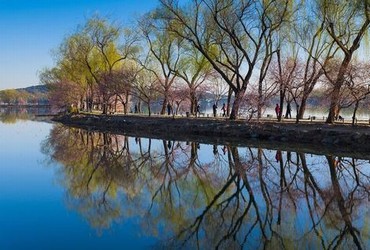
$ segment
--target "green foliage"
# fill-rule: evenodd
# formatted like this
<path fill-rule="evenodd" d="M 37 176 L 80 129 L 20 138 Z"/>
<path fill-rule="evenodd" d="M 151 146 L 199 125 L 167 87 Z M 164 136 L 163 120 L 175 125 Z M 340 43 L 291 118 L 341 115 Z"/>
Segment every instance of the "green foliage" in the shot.
<path fill-rule="evenodd" d="M 6 104 L 28 104 L 45 103 L 47 100 L 47 92 L 45 88 L 36 88 L 34 85 L 33 87 L 17 89 L 9 89 L 0 91 L 0 102 L 2 102 Z"/>
<path fill-rule="evenodd" d="M 71 114 L 78 114 L 79 112 L 78 108 L 74 106 L 69 106 L 67 112 Z"/>
<path fill-rule="evenodd" d="M 15 104 L 20 96 L 20 94 L 17 90 L 13 89 L 8 89 L 0 92 L 0 98 L 2 101 L 3 102 L 9 104 Z"/>
<path fill-rule="evenodd" d="M 108 19 L 95 15 L 90 18 L 62 42 L 56 53 L 56 65 L 51 69 L 45 69 L 40 76 L 41 81 L 49 86 L 51 99 L 60 106 L 73 104 L 79 107 L 85 107 L 88 102 L 105 106 L 113 103 L 113 99 L 118 98 L 126 105 L 130 105 L 128 95 L 135 95 L 149 103 L 152 95 L 144 92 L 152 91 L 163 97 L 163 106 L 171 99 L 185 99 L 174 94 L 179 88 L 189 87 L 188 99 L 193 107 L 195 100 L 195 93 L 203 83 L 207 83 L 207 91 L 215 92 L 221 79 L 232 90 L 233 102 L 230 119 L 236 118 L 240 109 L 247 110 L 261 109 L 261 105 L 276 94 L 275 83 L 270 76 L 275 74 L 274 69 L 269 65 L 278 64 L 277 51 L 285 58 L 294 57 L 301 60 L 297 67 L 306 72 L 301 74 L 304 87 L 297 87 L 293 99 L 298 103 L 307 97 L 313 88 L 305 83 L 320 83 L 323 73 L 313 74 L 328 65 L 331 60 L 340 60 L 347 54 L 351 54 L 363 43 L 368 44 L 368 26 L 360 26 L 369 19 L 368 0 L 347 1 L 343 0 L 317 0 L 313 1 L 299 0 L 292 1 L 284 0 L 239 1 L 223 0 L 201 1 L 183 1 L 161 0 L 159 7 L 149 12 L 138 20 L 138 26 L 134 29 L 122 27 Z M 245 96 L 258 96 L 257 104 L 253 101 L 244 102 Z M 145 74 L 148 81 L 142 79 Z"/>
<path fill-rule="evenodd" d="M 56 54 L 57 58 L 57 65 L 51 69 L 45 69 L 40 75 L 40 80 L 50 88 L 50 98 L 53 104 L 59 106 L 68 106 L 72 104 L 76 107 L 82 106 L 86 103 L 98 102 L 107 103 L 112 96 L 119 93 L 111 90 L 116 88 L 119 80 L 115 75 L 120 72 L 126 70 L 127 67 L 126 62 L 139 50 L 134 45 L 134 34 L 127 30 L 123 31 L 120 27 L 98 16 L 93 16 L 82 26 L 74 33 L 67 37 L 60 46 Z M 124 33 L 125 37 L 121 38 Z"/>

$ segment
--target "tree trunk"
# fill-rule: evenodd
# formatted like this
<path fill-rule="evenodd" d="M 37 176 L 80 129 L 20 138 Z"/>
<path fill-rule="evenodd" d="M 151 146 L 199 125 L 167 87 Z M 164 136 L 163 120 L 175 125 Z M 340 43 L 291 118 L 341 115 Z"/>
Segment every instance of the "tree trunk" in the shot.
<path fill-rule="evenodd" d="M 326 123 L 334 123 L 335 120 L 338 114 L 339 108 L 339 101 L 341 86 L 341 84 L 336 84 L 331 95 L 331 102 L 330 104 L 328 117 L 326 121 Z"/>
<path fill-rule="evenodd" d="M 365 4 L 364 9 L 366 18 L 354 39 L 352 45 L 349 49 L 343 49 L 340 43 L 338 43 L 338 37 L 336 37 L 333 26 L 331 25 L 328 30 L 330 34 L 341 48 L 345 55 L 340 67 L 334 86 L 333 94 L 331 100 L 330 108 L 328 118 L 326 122 L 329 123 L 333 123 L 336 115 L 338 115 L 339 102 L 340 92 L 342 86 L 345 80 L 345 74 L 347 73 L 349 64 L 350 64 L 352 57 L 354 53 L 360 46 L 361 41 L 364 35 L 368 30 L 369 24 L 370 26 L 370 21 L 368 13 L 369 9 L 368 2 L 364 0 Z"/>
<path fill-rule="evenodd" d="M 353 112 L 352 121 L 352 126 L 356 125 L 355 124 L 356 118 L 356 114 L 359 106 L 359 102 L 361 101 L 357 100 L 356 99 L 355 107 Z"/>
<path fill-rule="evenodd" d="M 258 89 L 258 103 L 257 112 L 257 116 L 258 122 L 259 120 L 262 116 L 262 103 L 263 95 L 262 82 L 259 82 Z"/>
<path fill-rule="evenodd" d="M 230 114 L 230 110 L 231 104 L 230 106 L 231 100 L 231 99 L 233 91 L 231 87 L 229 87 L 227 101 L 227 116 L 231 115 Z"/>
<path fill-rule="evenodd" d="M 300 105 L 296 104 L 296 122 L 294 123 L 298 124 L 300 119 L 299 114 L 299 106 Z"/>
<path fill-rule="evenodd" d="M 151 110 L 150 101 L 147 102 L 148 107 L 148 111 L 150 117 L 151 115 Z"/>
<path fill-rule="evenodd" d="M 231 112 L 230 116 L 230 120 L 234 120 L 236 119 L 238 115 L 241 102 L 244 96 L 245 91 L 244 87 L 237 92 L 235 94 L 235 98 Z"/>
<path fill-rule="evenodd" d="M 108 104 L 107 106 L 108 102 L 105 97 L 103 97 L 102 110 L 102 114 L 107 114 Z"/>
<path fill-rule="evenodd" d="M 193 116 L 194 115 L 196 114 L 197 100 L 195 93 L 196 92 L 192 89 L 190 89 L 190 103 L 191 101 L 190 108 L 190 112 Z"/>
<path fill-rule="evenodd" d="M 88 86 L 87 95 L 86 93 L 87 105 L 87 110 L 88 112 L 92 112 L 93 108 L 93 89 L 92 84 L 89 84 Z"/>
<path fill-rule="evenodd" d="M 114 111 L 116 114 L 117 110 L 118 96 L 118 95 L 115 96 L 114 107 Z"/>
<path fill-rule="evenodd" d="M 138 109 L 138 113 L 141 113 L 141 100 L 139 100 L 137 105 Z"/>
<path fill-rule="evenodd" d="M 283 109 L 284 105 L 285 93 L 286 92 L 284 88 L 283 90 L 280 91 L 280 110 L 278 116 L 278 121 L 280 122 L 282 118 Z"/>
<path fill-rule="evenodd" d="M 286 90 L 286 86 L 282 81 L 283 77 L 282 76 L 282 67 L 280 54 L 280 50 L 277 51 L 277 56 L 279 72 L 279 80 L 280 84 L 279 84 L 280 102 L 280 109 L 278 115 L 277 113 L 279 123 L 281 120 L 283 109 L 284 102 Z"/>
<path fill-rule="evenodd" d="M 168 98 L 166 95 L 163 100 L 162 106 L 160 114 L 163 115 L 166 113 L 166 108 L 168 100 Z"/>
<path fill-rule="evenodd" d="M 123 110 L 125 115 L 126 113 L 127 115 L 129 108 L 129 91 L 126 91 L 125 97 L 125 101 L 126 105 L 124 106 L 124 110 Z"/>
<path fill-rule="evenodd" d="M 88 89 L 85 93 L 85 99 L 86 101 L 85 104 L 86 102 L 85 111 L 89 112 L 89 102 Z"/>
<path fill-rule="evenodd" d="M 302 98 L 301 103 L 299 107 L 298 116 L 299 119 L 303 119 L 303 118 L 305 111 L 307 103 L 307 98 L 309 97 L 304 95 Z"/>

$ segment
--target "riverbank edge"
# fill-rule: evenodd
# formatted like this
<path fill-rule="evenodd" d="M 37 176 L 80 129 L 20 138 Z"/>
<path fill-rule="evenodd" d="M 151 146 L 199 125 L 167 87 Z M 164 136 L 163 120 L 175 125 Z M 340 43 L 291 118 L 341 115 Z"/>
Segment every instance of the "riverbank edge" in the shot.
<path fill-rule="evenodd" d="M 210 118 L 196 118 L 152 116 L 152 117 L 136 115 L 105 115 L 83 114 L 76 114 L 74 115 L 66 115 L 54 117 L 53 120 L 66 125 L 104 132 L 123 134 L 130 136 L 160 139 L 189 141 L 194 140 L 210 144 L 231 144 L 241 146 L 250 146 L 270 148 L 273 149 L 280 146 L 287 150 L 300 148 L 304 152 L 309 152 L 321 154 L 332 154 L 333 151 L 338 155 L 345 154 L 349 154 L 356 158 L 370 158 L 368 154 L 370 151 L 370 128 L 367 126 L 358 126 L 318 123 L 309 124 L 281 123 L 276 121 L 250 122 L 243 120 L 214 119 Z"/>

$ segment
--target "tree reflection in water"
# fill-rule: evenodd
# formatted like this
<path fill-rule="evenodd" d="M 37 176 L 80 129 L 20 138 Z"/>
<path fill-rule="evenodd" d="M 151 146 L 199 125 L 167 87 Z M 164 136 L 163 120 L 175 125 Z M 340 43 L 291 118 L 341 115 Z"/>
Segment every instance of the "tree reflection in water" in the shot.
<path fill-rule="evenodd" d="M 158 247 L 185 248 L 248 248 L 286 249 L 303 247 L 331 249 L 336 248 L 364 248 L 370 244 L 369 228 L 370 176 L 369 162 L 343 157 L 310 155 L 303 152 L 290 152 L 225 145 L 206 145 L 195 142 L 163 141 L 87 131 L 80 129 L 55 126 L 42 148 L 51 159 L 61 163 L 60 174 L 60 181 L 67 191 L 67 204 L 87 218 L 90 224 L 101 232 L 110 227 L 115 223 L 121 223 L 130 218 L 140 218 L 142 233 L 158 238 Z"/>
<path fill-rule="evenodd" d="M 30 110 L 23 108 L 0 108 L 0 122 L 7 124 L 14 124 L 19 120 L 30 120 L 32 117 L 32 110 Z"/>

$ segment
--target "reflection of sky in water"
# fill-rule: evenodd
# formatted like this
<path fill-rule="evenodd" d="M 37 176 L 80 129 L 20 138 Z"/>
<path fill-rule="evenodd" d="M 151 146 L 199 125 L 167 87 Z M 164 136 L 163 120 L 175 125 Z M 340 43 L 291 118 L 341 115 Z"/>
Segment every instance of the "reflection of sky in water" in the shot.
<path fill-rule="evenodd" d="M 46 123 L 26 122 L 20 122 L 18 123 L 9 125 L 0 123 L 0 142 L 1 164 L 0 170 L 3 176 L 0 184 L 3 190 L 12 195 L 10 196 L 18 195 L 23 196 L 25 191 L 28 191 L 28 197 L 32 196 L 32 191 L 36 191 L 34 195 L 38 195 L 39 191 L 51 184 L 48 184 L 52 169 L 46 169 L 41 167 L 37 167 L 41 162 L 43 157 L 40 153 L 40 141 L 46 137 L 52 125 Z M 22 183 L 22 185 L 9 188 L 16 182 Z M 4 196 L 2 193 L 2 199 Z"/>
<path fill-rule="evenodd" d="M 132 183 L 122 177 L 114 180 L 118 186 L 117 196 L 107 196 L 107 201 L 120 207 L 120 214 L 112 219 L 108 227 L 98 230 L 90 224 L 90 216 L 99 216 L 99 213 L 85 214 L 81 208 L 84 204 L 83 195 L 74 195 L 68 192 L 68 182 L 63 180 L 68 177 L 69 171 L 75 170 L 73 166 L 64 166 L 59 163 L 47 161 L 48 157 L 40 152 L 42 146 L 54 125 L 50 124 L 25 121 L 9 125 L 0 123 L 0 209 L 0 248 L 51 248 L 70 249 L 93 248 L 97 249 L 146 248 L 155 244 L 159 241 L 172 238 L 174 233 L 194 222 L 195 218 L 204 212 L 207 206 L 228 181 L 230 170 L 228 159 L 231 148 L 223 145 L 210 145 L 171 141 L 151 140 L 150 153 L 157 165 L 141 167 L 139 177 Z M 292 245 L 312 242 L 307 247 L 316 247 L 315 234 L 311 229 L 312 225 L 304 194 L 304 179 L 302 167 L 297 168 L 294 164 L 286 165 L 287 152 L 282 152 L 283 166 L 288 183 L 297 170 L 297 180 L 291 188 L 291 194 L 281 189 L 279 182 L 281 165 L 276 159 L 276 150 L 263 150 L 262 169 L 255 160 L 259 150 L 240 147 L 237 151 L 247 180 L 254 194 L 256 203 L 259 208 L 258 215 L 273 214 L 271 228 L 282 235 L 295 241 Z M 307 165 L 324 196 L 329 196 L 333 191 L 328 163 L 325 156 L 305 154 Z M 235 191 L 236 186 L 233 182 L 219 198 L 206 217 L 199 233 L 200 238 L 208 237 L 208 231 L 217 226 L 215 234 L 226 231 L 225 226 L 218 228 L 221 216 L 218 205 L 229 198 Z M 324 215 L 330 214 L 319 221 L 321 233 L 327 242 L 343 227 L 343 223 L 332 221 L 339 215 L 335 206 Z M 364 232 L 369 226 L 369 219 L 368 197 L 362 205 L 356 206 L 352 219 L 353 224 Z M 347 200 L 356 183 L 349 168 L 337 175 L 343 197 Z M 144 155 L 149 147 L 149 140 L 144 138 L 138 139 L 128 137 L 131 156 L 135 162 L 140 160 L 139 144 Z M 242 213 L 249 201 L 249 194 L 241 181 L 242 198 L 232 200 L 229 206 L 232 208 L 239 205 L 238 213 Z M 260 225 L 250 235 L 247 248 L 259 248 L 261 235 Z M 252 209 L 243 222 L 240 231 L 246 233 L 252 226 L 258 211 Z M 173 159 L 169 174 L 161 168 L 165 159 L 164 146 Z M 370 175 L 369 161 L 361 161 L 356 163 L 363 175 Z M 280 198 L 282 198 L 281 225 L 277 225 L 277 212 Z M 190 153 L 192 149 L 197 155 L 194 166 L 189 169 Z M 268 189 L 268 196 L 264 196 L 260 180 L 259 170 Z M 67 138 L 77 145 L 83 132 L 76 137 Z M 319 203 L 316 211 L 318 215 L 323 214 L 323 205 Z M 297 162 L 297 152 L 291 152 L 291 162 Z M 370 235 L 363 235 L 364 245 L 369 244 Z M 123 136 L 118 136 L 119 149 L 123 147 Z M 105 170 L 97 174 L 96 181 L 100 181 Z M 156 193 L 162 183 L 167 188 Z M 87 174 L 82 170 L 77 170 L 76 175 Z M 266 207 L 266 199 L 272 202 L 271 207 Z M 361 178 L 362 184 L 368 185 L 368 180 Z M 100 189 L 89 197 L 99 196 Z M 170 175 L 177 180 L 169 182 Z M 267 237 L 271 237 L 272 232 L 268 230 Z M 177 178 L 175 172 L 182 174 Z M 228 218 L 227 209 L 224 216 Z M 295 197 L 293 202 L 289 196 Z M 307 197 L 311 202 L 313 197 Z M 351 161 L 347 158 L 342 161 Z M 152 200 L 154 193 L 156 198 Z"/>

